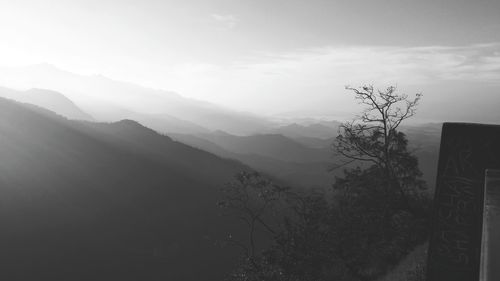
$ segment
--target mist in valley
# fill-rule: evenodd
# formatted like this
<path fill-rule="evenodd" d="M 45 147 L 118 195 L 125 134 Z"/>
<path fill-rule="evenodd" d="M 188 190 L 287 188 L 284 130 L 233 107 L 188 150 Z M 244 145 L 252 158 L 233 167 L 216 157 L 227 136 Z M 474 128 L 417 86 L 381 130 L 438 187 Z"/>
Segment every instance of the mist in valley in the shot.
<path fill-rule="evenodd" d="M 0 279 L 5 280 L 348 280 L 424 280 L 426 259 L 423 249 L 428 245 L 432 202 L 437 180 L 442 123 L 449 122 L 500 124 L 500 83 L 500 6 L 498 2 L 470 3 L 450 1 L 307 1 L 152 1 L 0 1 L 0 172 Z"/>

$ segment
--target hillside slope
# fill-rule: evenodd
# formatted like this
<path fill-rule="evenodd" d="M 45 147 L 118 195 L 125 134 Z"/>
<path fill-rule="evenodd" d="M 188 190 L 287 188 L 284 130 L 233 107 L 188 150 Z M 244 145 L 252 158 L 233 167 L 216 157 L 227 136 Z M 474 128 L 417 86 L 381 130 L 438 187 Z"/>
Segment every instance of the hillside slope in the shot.
<path fill-rule="evenodd" d="M 91 121 L 93 118 L 77 106 L 70 100 L 62 94 L 54 91 L 43 89 L 32 89 L 24 91 L 18 91 L 6 88 L 0 87 L 0 97 L 12 99 L 21 102 L 33 104 L 50 110 L 70 119 Z"/>
<path fill-rule="evenodd" d="M 290 158 L 290 155 L 300 161 L 286 161 L 267 156 L 261 151 L 257 149 L 251 150 L 248 146 L 245 151 L 236 152 L 232 152 L 208 140 L 201 137 L 187 134 L 170 134 L 175 139 L 186 144 L 209 152 L 224 158 L 235 159 L 251 167 L 257 171 L 264 173 L 271 176 L 286 185 L 303 188 L 328 188 L 334 180 L 334 174 L 329 172 L 330 162 L 323 160 L 330 156 L 326 149 L 324 154 L 320 154 L 320 158 L 317 162 L 306 161 L 317 155 L 317 150 L 308 149 L 305 151 L 314 151 L 313 155 L 310 155 L 303 160 L 293 155 L 300 155 L 303 147 L 298 145 L 299 151 L 290 150 L 282 153 L 283 156 Z M 237 143 L 238 139 L 244 140 L 250 137 L 237 137 L 233 136 L 236 142 L 234 146 L 239 147 L 244 145 Z M 269 151 L 271 147 L 268 147 L 262 151 Z M 281 156 L 275 152 L 270 155 Z M 284 151 L 282 147 L 280 151 Z"/>
<path fill-rule="evenodd" d="M 221 159 L 211 154 L 183 145 L 129 120 L 109 124 L 69 121 L 43 109 L 0 98 L 0 220 L 2 227 L 0 234 L 0 261 L 2 268 L 0 276 L 3 280 L 221 280 L 234 262 L 235 252 L 217 247 L 215 242 L 234 230 L 226 217 L 220 217 L 216 205 L 218 187 L 229 180 L 235 172 L 247 168 L 235 162 Z"/>
<path fill-rule="evenodd" d="M 245 136 L 237 136 L 218 131 L 210 134 L 198 134 L 197 136 L 207 140 L 219 146 L 228 151 L 240 154 L 254 154 L 282 161 L 303 163 L 306 162 L 317 162 L 330 161 L 331 152 L 328 148 L 320 149 L 308 147 L 285 136 L 277 134 L 260 134 Z"/>

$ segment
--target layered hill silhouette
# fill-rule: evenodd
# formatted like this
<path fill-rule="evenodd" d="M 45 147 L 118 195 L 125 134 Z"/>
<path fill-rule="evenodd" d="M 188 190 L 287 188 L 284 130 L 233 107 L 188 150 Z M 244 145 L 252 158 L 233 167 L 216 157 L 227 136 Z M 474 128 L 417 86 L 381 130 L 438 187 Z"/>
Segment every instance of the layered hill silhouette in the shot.
<path fill-rule="evenodd" d="M 259 134 L 248 136 L 236 136 L 220 131 L 212 133 L 196 134 L 170 134 L 173 138 L 179 141 L 223 157 L 238 160 L 259 171 L 264 172 L 285 182 L 290 185 L 300 187 L 317 187 L 328 188 L 334 182 L 334 176 L 339 176 L 343 174 L 343 170 L 347 166 L 332 170 L 339 163 L 336 158 L 332 146 L 334 138 L 324 138 L 336 131 L 331 127 L 318 124 L 314 124 L 306 126 L 294 124 L 290 126 L 279 127 L 274 130 L 284 133 L 288 131 L 287 136 L 279 134 Z M 440 124 L 423 124 L 425 125 L 403 127 L 402 130 L 408 135 L 411 150 L 415 153 L 419 160 L 419 164 L 424 179 L 432 189 L 435 182 L 440 135 Z M 305 136 L 310 128 L 314 128 L 315 132 L 309 137 Z M 360 164 L 354 162 L 351 167 Z M 293 128 L 293 134 L 289 130 Z"/>
<path fill-rule="evenodd" d="M 231 229 L 227 218 L 220 216 L 216 206 L 218 188 L 230 179 L 234 173 L 247 168 L 237 162 L 223 159 L 203 151 L 184 145 L 130 120 L 111 123 L 99 123 L 71 121 L 39 107 L 0 98 L 0 223 L 2 227 L 0 234 L 0 277 L 4 280 L 221 280 L 234 262 L 235 253 L 229 249 L 218 247 L 215 242 L 237 229 Z"/>
<path fill-rule="evenodd" d="M 236 159 L 258 171 L 271 175 L 276 178 L 289 185 L 299 187 L 318 187 L 327 188 L 333 182 L 333 174 L 327 170 L 332 161 L 332 152 L 328 146 L 319 148 L 309 147 L 283 135 L 273 134 L 262 134 L 247 136 L 237 136 L 218 131 L 220 132 L 193 135 L 189 134 L 170 134 L 173 138 L 179 141 L 212 153 L 225 158 Z"/>
<path fill-rule="evenodd" d="M 297 142 L 292 139 L 279 134 L 258 134 L 246 136 L 236 136 L 219 131 L 211 134 L 199 134 L 198 136 L 212 142 L 229 151 L 237 153 L 259 155 L 283 161 L 294 162 L 315 162 L 328 161 L 330 160 L 329 153 L 323 149 L 319 149 L 311 148 Z"/>
<path fill-rule="evenodd" d="M 90 121 L 95 119 L 82 110 L 69 99 L 61 93 L 45 89 L 37 89 L 35 88 L 24 91 L 18 91 L 11 89 L 0 87 L 0 97 L 11 99 L 21 102 L 33 104 L 50 110 L 70 119 L 81 120 L 85 120 Z"/>
<path fill-rule="evenodd" d="M 277 127 L 269 130 L 269 133 L 280 134 L 284 136 L 289 137 L 294 139 L 309 138 L 326 139 L 330 139 L 336 136 L 337 134 L 340 123 L 335 121 L 329 121 L 329 122 L 317 120 L 310 124 L 302 124 L 294 123 Z"/>
<path fill-rule="evenodd" d="M 236 111 L 207 102 L 184 97 L 174 92 L 149 88 L 130 83 L 114 80 L 101 75 L 81 75 L 62 70 L 50 64 L 40 64 L 17 68 L 0 68 L 0 84 L 12 88 L 44 88 L 54 90 L 62 93 L 99 121 L 115 121 L 129 117 L 125 113 L 133 112 L 141 115 L 145 122 L 150 123 L 152 128 L 163 133 L 168 132 L 185 133 L 193 130 L 192 124 L 205 128 L 198 132 L 203 132 L 207 129 L 212 130 L 222 130 L 238 134 L 247 134 L 262 130 L 270 126 L 271 122 L 264 118 L 259 117 L 253 114 Z M 166 126 L 180 120 L 175 126 Z M 184 128 L 185 124 L 189 124 L 188 128 Z M 153 120 L 148 120 L 149 116 Z M 160 122 L 164 118 L 164 123 Z"/>

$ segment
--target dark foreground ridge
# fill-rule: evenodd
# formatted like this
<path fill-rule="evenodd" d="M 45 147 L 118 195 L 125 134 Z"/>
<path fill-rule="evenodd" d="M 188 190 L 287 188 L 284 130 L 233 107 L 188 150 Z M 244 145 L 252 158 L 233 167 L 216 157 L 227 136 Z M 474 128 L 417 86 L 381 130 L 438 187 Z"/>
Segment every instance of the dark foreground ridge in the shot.
<path fill-rule="evenodd" d="M 124 121 L 108 124 L 70 121 L 48 111 L 0 98 L 0 262 L 0 280 L 221 280 L 234 262 L 234 250 L 217 246 L 216 241 L 231 231 L 227 218 L 219 216 L 216 204 L 218 188 L 244 167 L 236 162 L 225 160 L 174 141 L 132 121 Z"/>

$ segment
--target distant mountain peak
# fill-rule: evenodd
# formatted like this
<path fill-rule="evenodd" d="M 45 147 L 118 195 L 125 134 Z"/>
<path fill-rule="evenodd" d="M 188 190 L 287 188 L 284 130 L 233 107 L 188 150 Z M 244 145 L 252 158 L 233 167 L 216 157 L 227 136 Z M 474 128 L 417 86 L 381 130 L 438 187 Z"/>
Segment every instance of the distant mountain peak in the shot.
<path fill-rule="evenodd" d="M 212 131 L 218 129 L 237 135 L 250 134 L 272 127 L 272 122 L 266 118 L 234 110 L 209 102 L 186 97 L 172 91 L 142 86 L 131 82 L 126 82 L 107 77 L 101 74 L 93 75 L 87 75 L 69 72 L 61 69 L 51 64 L 44 63 L 23 67 L 0 68 L 0 83 L 8 87 L 22 88 L 24 89 L 34 87 L 52 89 L 63 93 L 96 119 L 102 121 L 114 121 L 130 117 L 119 113 L 125 111 L 136 112 L 143 115 L 154 115 L 159 116 L 165 114 Z M 193 130 L 193 126 L 185 128 L 186 123 L 181 122 L 170 129 L 161 122 L 160 118 L 155 117 L 148 124 L 156 130 L 184 132 Z"/>
<path fill-rule="evenodd" d="M 78 107 L 74 102 L 64 95 L 56 91 L 40 88 L 34 88 L 24 91 L 18 91 L 2 87 L 0 87 L 0 96 L 21 102 L 38 106 L 47 109 L 70 119 L 85 120 L 89 121 L 94 120 L 93 117 L 88 114 Z"/>
<path fill-rule="evenodd" d="M 130 119 L 122 119 L 122 120 L 115 122 L 115 124 L 122 125 L 132 126 L 145 127 L 138 122 Z"/>

